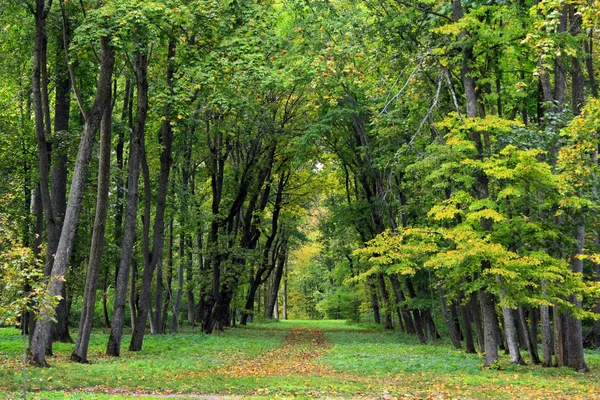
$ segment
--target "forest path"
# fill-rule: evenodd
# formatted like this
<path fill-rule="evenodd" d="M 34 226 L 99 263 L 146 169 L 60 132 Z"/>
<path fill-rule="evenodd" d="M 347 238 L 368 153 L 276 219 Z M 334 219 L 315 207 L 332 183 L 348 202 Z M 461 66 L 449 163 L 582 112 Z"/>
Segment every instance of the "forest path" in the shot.
<path fill-rule="evenodd" d="M 262 354 L 256 358 L 244 361 L 224 368 L 221 373 L 238 377 L 245 376 L 259 376 L 304 375 L 318 375 L 322 376 L 335 374 L 334 370 L 317 362 L 319 357 L 329 350 L 332 344 L 325 336 L 323 330 L 315 329 L 305 329 L 295 328 L 284 338 L 282 346 Z"/>

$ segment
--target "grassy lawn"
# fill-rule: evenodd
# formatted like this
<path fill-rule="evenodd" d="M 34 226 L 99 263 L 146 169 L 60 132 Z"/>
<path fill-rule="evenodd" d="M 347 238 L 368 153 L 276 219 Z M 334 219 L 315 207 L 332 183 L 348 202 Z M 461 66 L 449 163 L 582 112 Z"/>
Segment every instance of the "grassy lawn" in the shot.
<path fill-rule="evenodd" d="M 142 353 L 133 353 L 126 350 L 130 337 L 124 337 L 122 357 L 116 359 L 103 356 L 108 334 L 99 332 L 92 336 L 89 366 L 68 361 L 73 345 L 55 344 L 55 357 L 50 358 L 51 369 L 27 368 L 29 398 L 130 398 L 136 394 L 159 394 L 180 393 L 235 395 L 257 398 L 412 398 L 469 399 L 503 398 L 588 399 L 600 398 L 600 352 L 588 352 L 587 361 L 592 373 L 580 374 L 565 368 L 548 368 L 510 365 L 507 358 L 501 359 L 500 370 L 483 370 L 481 356 L 464 354 L 444 342 L 432 345 L 419 345 L 414 338 L 397 333 L 371 329 L 338 321 L 284 321 L 275 323 L 258 323 L 209 336 L 189 330 L 181 334 L 146 337 Z M 16 398 L 22 387 L 22 340 L 15 329 L 2 328 L 0 335 L 0 398 Z M 265 361 L 256 368 L 250 368 L 253 359 Z M 294 361 L 293 373 L 284 367 Z M 298 334 L 298 329 L 310 329 L 309 333 Z"/>

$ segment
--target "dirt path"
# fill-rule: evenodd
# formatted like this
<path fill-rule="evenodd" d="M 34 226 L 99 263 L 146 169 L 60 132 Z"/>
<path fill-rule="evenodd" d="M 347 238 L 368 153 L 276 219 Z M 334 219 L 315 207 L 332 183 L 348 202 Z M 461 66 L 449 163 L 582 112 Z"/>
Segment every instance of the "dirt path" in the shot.
<path fill-rule="evenodd" d="M 240 362 L 222 369 L 218 373 L 236 376 L 274 376 L 298 374 L 315 375 L 331 375 L 335 372 L 326 366 L 317 363 L 317 358 L 324 354 L 331 346 L 331 342 L 325 337 L 323 330 L 311 329 L 292 329 L 290 333 L 285 337 L 282 346 L 262 355 L 257 358 Z"/>

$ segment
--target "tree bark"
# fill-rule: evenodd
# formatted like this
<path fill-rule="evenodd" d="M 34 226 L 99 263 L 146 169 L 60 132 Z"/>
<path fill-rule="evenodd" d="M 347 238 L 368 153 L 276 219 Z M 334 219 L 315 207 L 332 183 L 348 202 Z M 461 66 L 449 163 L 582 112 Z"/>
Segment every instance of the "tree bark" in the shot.
<path fill-rule="evenodd" d="M 497 316 L 494 307 L 493 297 L 483 289 L 480 289 L 478 294 L 483 316 L 484 340 L 485 362 L 484 366 L 489 367 L 498 361 L 498 340 L 496 332 L 497 320 Z"/>
<path fill-rule="evenodd" d="M 586 364 L 584 355 L 582 325 L 581 320 L 569 315 L 565 317 L 567 332 L 565 339 L 566 355 L 566 365 L 575 369 L 580 372 L 588 372 L 589 370 Z M 571 261 L 571 270 L 576 273 L 583 273 L 583 260 L 576 256 L 583 254 L 583 250 L 585 242 L 585 227 L 582 225 L 578 225 L 574 236 L 576 241 L 574 254 Z M 576 307 L 581 308 L 582 304 L 581 300 L 577 298 L 574 294 L 570 300 Z"/>
<path fill-rule="evenodd" d="M 540 314 L 542 337 L 542 351 L 543 359 L 542 363 L 543 367 L 552 367 L 552 362 L 553 346 L 554 348 L 552 333 L 552 328 L 550 320 L 550 310 L 549 306 L 540 306 Z"/>

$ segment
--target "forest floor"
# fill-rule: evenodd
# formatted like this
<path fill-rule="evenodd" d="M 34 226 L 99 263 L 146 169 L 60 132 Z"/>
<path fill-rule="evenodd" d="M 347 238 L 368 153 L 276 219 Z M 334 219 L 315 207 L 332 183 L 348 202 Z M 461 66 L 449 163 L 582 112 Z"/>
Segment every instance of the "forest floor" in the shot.
<path fill-rule="evenodd" d="M 83 365 L 68 361 L 73 344 L 54 344 L 55 355 L 49 359 L 52 368 L 40 369 L 28 367 L 26 373 L 28 399 L 35 399 L 158 399 L 163 398 L 218 399 L 326 398 L 387 399 L 600 399 L 600 352 L 587 352 L 586 357 L 591 373 L 581 374 L 566 368 L 547 368 L 511 365 L 507 358 L 502 358 L 496 370 L 483 369 L 481 356 L 454 349 L 448 342 L 442 341 L 428 345 L 419 345 L 415 338 L 401 334 L 337 321 L 283 321 L 274 323 L 257 323 L 206 336 L 189 328 L 181 334 L 151 335 L 145 338 L 143 351 L 136 353 L 125 350 L 119 359 L 103 356 L 108 336 L 106 332 L 98 332 L 92 336 L 89 356 L 91 364 Z M 0 328 L 0 398 L 23 398 L 23 340 L 13 328 Z M 126 336 L 122 344 L 125 349 L 130 338 Z"/>

